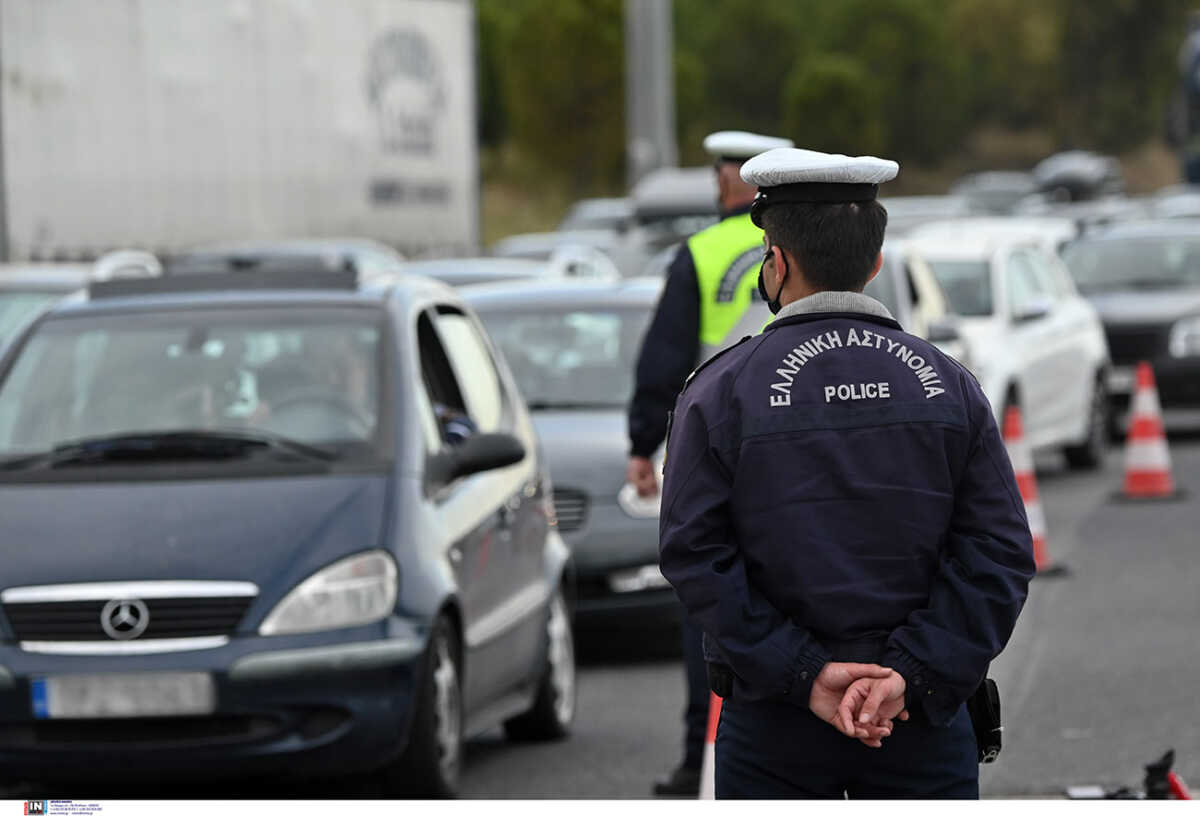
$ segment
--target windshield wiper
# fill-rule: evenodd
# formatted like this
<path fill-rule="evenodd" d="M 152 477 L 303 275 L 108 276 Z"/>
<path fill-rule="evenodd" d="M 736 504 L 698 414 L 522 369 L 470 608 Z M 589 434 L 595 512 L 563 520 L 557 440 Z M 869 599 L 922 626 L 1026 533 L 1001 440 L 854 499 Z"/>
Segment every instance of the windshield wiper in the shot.
<path fill-rule="evenodd" d="M 185 430 L 165 432 L 133 433 L 92 437 L 60 444 L 47 451 L 0 461 L 0 470 L 17 470 L 82 465 L 158 461 L 201 460 L 218 460 L 242 458 L 257 452 L 268 451 L 282 452 L 310 460 L 330 461 L 336 458 L 336 454 L 328 450 L 284 437 L 260 431 L 226 431 Z"/>

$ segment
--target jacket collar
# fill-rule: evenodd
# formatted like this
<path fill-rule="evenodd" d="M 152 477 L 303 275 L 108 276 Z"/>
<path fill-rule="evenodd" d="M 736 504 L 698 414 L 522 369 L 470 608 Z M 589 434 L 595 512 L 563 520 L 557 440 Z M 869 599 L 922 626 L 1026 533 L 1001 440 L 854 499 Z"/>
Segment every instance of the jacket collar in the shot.
<path fill-rule="evenodd" d="M 794 316 L 828 312 L 839 313 L 859 313 L 863 315 L 895 321 L 895 319 L 883 304 L 867 295 L 849 291 L 823 291 L 790 303 L 782 308 L 776 316 L 776 320 Z"/>

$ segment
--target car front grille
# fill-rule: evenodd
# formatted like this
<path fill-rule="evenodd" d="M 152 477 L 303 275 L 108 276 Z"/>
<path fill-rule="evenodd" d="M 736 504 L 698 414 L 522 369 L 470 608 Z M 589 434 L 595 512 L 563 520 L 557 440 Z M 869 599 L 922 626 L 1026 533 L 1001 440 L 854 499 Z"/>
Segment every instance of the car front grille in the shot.
<path fill-rule="evenodd" d="M 1152 361 L 1166 350 L 1167 340 L 1167 330 L 1160 326 L 1108 326 L 1106 332 L 1111 357 L 1114 363 L 1120 365 L 1130 365 L 1143 360 Z"/>
<path fill-rule="evenodd" d="M 556 515 L 560 531 L 566 533 L 581 529 L 586 522 L 588 507 L 588 496 L 582 491 L 569 488 L 555 488 L 553 496 Z"/>
<path fill-rule="evenodd" d="M 151 598 L 144 601 L 149 614 L 148 625 L 138 640 L 232 635 L 254 598 L 250 597 L 187 597 L 183 598 Z M 102 626 L 101 617 L 107 602 L 103 600 L 28 602 L 6 602 L 2 608 L 18 641 L 113 641 Z"/>

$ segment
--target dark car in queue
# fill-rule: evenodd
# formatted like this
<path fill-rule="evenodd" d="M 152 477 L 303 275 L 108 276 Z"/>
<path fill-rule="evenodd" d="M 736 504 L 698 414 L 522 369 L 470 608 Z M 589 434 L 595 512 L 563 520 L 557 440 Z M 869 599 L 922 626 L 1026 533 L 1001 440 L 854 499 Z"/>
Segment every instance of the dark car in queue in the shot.
<path fill-rule="evenodd" d="M 5 547 L 0 593 L 0 776 L 6 779 L 155 776 L 376 774 L 389 793 L 453 794 L 466 738 L 501 724 L 514 739 L 565 737 L 574 714 L 573 640 L 564 595 L 570 555 L 554 527 L 548 476 L 527 411 L 476 318 L 449 286 L 416 276 L 391 285 L 359 286 L 353 273 L 317 270 L 301 274 L 249 272 L 99 282 L 38 318 L 0 360 L 0 537 Z"/>
<path fill-rule="evenodd" d="M 571 550 L 576 576 L 576 621 L 580 630 L 679 625 L 679 603 L 658 568 L 658 500 L 643 501 L 625 478 L 628 459 L 627 407 L 633 391 L 634 370 L 642 339 L 663 286 L 662 279 L 640 278 L 611 283 L 580 281 L 515 282 L 507 285 L 467 287 L 460 291 L 480 317 L 503 354 L 528 405 L 550 467 L 558 527 Z"/>
<path fill-rule="evenodd" d="M 1140 360 L 1152 364 L 1159 396 L 1168 420 L 1194 420 L 1200 407 L 1200 219 L 1177 218 L 1114 225 L 1067 245 L 1062 255 L 1079 291 L 1095 305 L 1104 326 L 1113 365 L 1108 383 L 1118 431 L 1127 412 L 1135 382 L 1135 367 Z"/>
<path fill-rule="evenodd" d="M 92 265 L 80 263 L 56 263 L 32 264 L 0 264 L 0 351 L 4 348 L 8 341 L 41 312 L 63 297 L 86 286 L 92 274 Z"/>

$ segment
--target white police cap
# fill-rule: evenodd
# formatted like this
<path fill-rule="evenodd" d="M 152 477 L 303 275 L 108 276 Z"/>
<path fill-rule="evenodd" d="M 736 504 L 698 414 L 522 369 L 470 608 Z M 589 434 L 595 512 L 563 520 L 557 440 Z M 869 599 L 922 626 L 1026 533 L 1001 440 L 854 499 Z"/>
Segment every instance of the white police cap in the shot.
<path fill-rule="evenodd" d="M 869 156 L 852 157 L 793 148 L 779 148 L 757 155 L 742 166 L 740 175 L 744 181 L 759 188 L 751 213 L 753 222 L 760 226 L 761 214 L 768 206 L 779 203 L 843 203 L 876 200 L 879 184 L 894 179 L 900 168 L 896 162 Z"/>
<path fill-rule="evenodd" d="M 795 143 L 790 139 L 768 136 L 742 131 L 719 131 L 708 135 L 703 142 L 703 147 L 706 152 L 719 160 L 743 161 L 766 151 L 782 148 L 791 148 Z"/>

